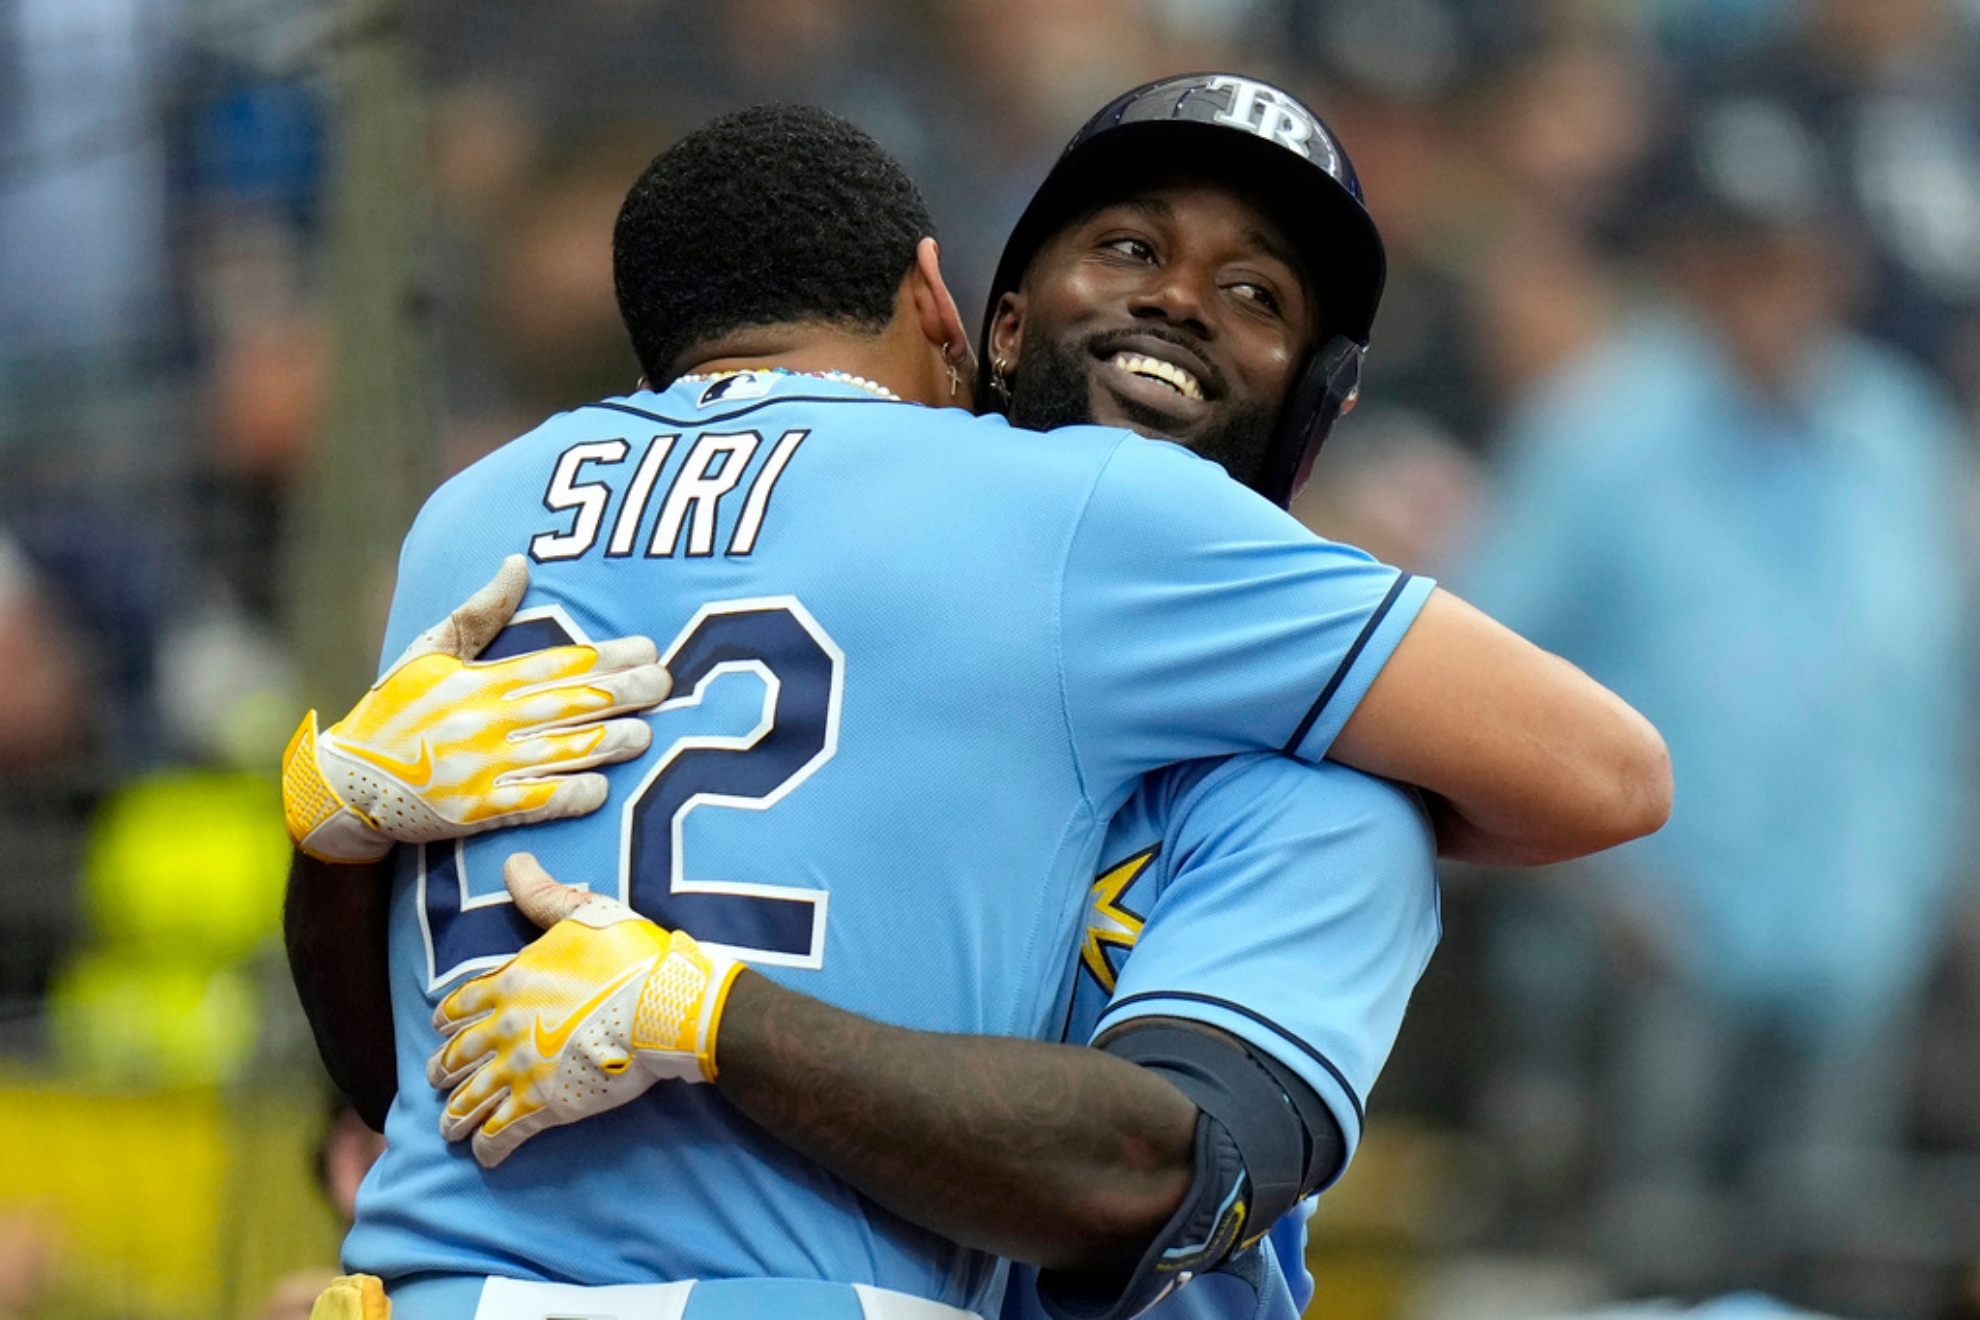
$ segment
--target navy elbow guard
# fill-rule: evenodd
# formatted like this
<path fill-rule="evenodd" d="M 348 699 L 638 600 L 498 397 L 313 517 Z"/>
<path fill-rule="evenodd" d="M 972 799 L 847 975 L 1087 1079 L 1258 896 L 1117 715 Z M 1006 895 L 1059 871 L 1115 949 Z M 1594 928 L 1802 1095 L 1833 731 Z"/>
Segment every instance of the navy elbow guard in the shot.
<path fill-rule="evenodd" d="M 1130 1024 L 1099 1043 L 1100 1048 L 1160 1073 L 1198 1107 L 1192 1183 L 1178 1208 L 1151 1243 L 1124 1284 L 1118 1277 L 1104 1281 L 1057 1271 L 1040 1272 L 1039 1297 L 1054 1320 L 1124 1320 L 1145 1310 L 1196 1274 L 1215 1269 L 1263 1236 L 1286 1211 L 1337 1173 L 1346 1153 L 1345 1139 L 1330 1110 L 1301 1078 L 1275 1061 L 1256 1055 L 1237 1039 L 1213 1028 L 1172 1019 L 1145 1019 Z"/>

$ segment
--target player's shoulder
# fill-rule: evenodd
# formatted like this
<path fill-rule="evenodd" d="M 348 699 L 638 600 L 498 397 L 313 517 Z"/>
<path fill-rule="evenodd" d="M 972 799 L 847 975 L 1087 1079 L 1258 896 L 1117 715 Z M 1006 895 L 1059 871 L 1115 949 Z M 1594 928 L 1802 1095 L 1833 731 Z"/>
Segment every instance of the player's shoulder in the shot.
<path fill-rule="evenodd" d="M 1111 487 L 1131 491 L 1200 490 L 1208 486 L 1218 498 L 1258 499 L 1246 488 L 1229 480 L 1223 467 L 1174 441 L 1148 437 L 1129 429 L 1095 424 L 1073 424 L 1040 431 L 1018 426 L 997 414 L 973 416 L 950 409 L 937 411 L 959 417 L 958 425 L 969 427 L 980 444 L 1018 460 L 1061 459 L 1082 465 L 1103 467 Z"/>
<path fill-rule="evenodd" d="M 1238 502 L 1281 512 L 1240 482 L 1232 481 L 1223 466 L 1200 455 L 1177 441 L 1144 436 L 1133 431 L 1092 426 L 1066 427 L 1046 434 L 1055 437 L 1083 434 L 1107 438 L 1107 477 L 1111 488 L 1127 496 L 1177 493 L 1193 500 L 1207 498 L 1219 503 Z"/>
<path fill-rule="evenodd" d="M 1171 571 L 1180 563 L 1214 576 L 1223 572 L 1223 555 L 1239 546 L 1258 561 L 1287 553 L 1322 556 L 1325 562 L 1359 567 L 1373 561 L 1361 550 L 1324 541 L 1285 510 L 1231 476 L 1220 464 L 1202 457 L 1178 442 L 1096 427 L 1078 427 L 1047 433 L 1051 439 L 1079 433 L 1108 440 L 1104 463 L 1096 475 L 1083 507 L 1077 563 L 1103 575 L 1117 574 L 1126 565 Z"/>
<path fill-rule="evenodd" d="M 1096 425 L 1072 425 L 1041 431 L 1015 425 L 1000 414 L 973 415 L 959 409 L 932 410 L 971 449 L 994 462 L 1003 461 L 1028 469 L 1037 466 L 1045 469 L 1062 468 L 1091 475 L 1110 463 L 1120 448 L 1150 443 L 1130 431 Z"/>
<path fill-rule="evenodd" d="M 1013 425 L 997 414 L 973 415 L 961 409 L 897 405 L 887 409 L 897 442 L 878 452 L 890 474 L 887 480 L 922 491 L 941 490 L 947 499 L 960 500 L 978 516 L 993 520 L 1014 517 L 1034 528 L 1057 523 L 1072 535 L 1122 447 L 1150 444 L 1129 431 L 1084 425 L 1037 431 Z"/>

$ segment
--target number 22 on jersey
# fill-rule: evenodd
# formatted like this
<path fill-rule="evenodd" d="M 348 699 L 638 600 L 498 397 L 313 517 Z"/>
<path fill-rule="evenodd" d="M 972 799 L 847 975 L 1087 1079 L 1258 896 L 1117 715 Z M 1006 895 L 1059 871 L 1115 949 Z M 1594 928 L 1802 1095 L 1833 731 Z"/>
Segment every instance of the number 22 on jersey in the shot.
<path fill-rule="evenodd" d="M 693 735 L 676 739 L 647 769 L 620 807 L 617 896 L 643 915 L 751 963 L 810 968 L 822 966 L 829 894 L 823 890 L 726 879 L 690 878 L 683 840 L 684 822 L 702 806 L 765 812 L 836 754 L 845 659 L 836 644 L 796 598 L 787 596 L 710 603 L 700 608 L 661 657 L 673 678 L 675 695 L 654 713 L 699 705 L 712 685 L 729 674 L 755 673 L 764 685 L 761 713 L 753 727 L 736 735 Z M 498 965 L 541 933 L 516 911 L 504 890 L 470 897 L 464 842 L 423 846 L 418 865 L 418 908 L 426 950 L 429 994 L 462 975 Z M 522 611 L 482 655 L 487 660 L 587 638 L 559 608 Z"/>

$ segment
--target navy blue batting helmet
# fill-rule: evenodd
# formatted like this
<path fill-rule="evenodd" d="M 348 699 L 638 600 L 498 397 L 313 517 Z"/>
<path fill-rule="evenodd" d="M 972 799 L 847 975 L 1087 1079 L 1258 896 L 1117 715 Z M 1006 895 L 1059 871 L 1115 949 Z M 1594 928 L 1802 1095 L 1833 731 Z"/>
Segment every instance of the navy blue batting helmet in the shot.
<path fill-rule="evenodd" d="M 1229 183 L 1269 205 L 1304 261 L 1322 316 L 1321 337 L 1282 410 L 1276 435 L 1252 486 L 1283 507 L 1305 482 L 1314 455 L 1338 416 L 1351 406 L 1359 388 L 1361 366 L 1386 273 L 1385 253 L 1351 163 L 1327 125 L 1293 95 L 1263 82 L 1234 74 L 1206 73 L 1167 78 L 1132 90 L 1107 105 L 1075 134 L 1029 203 L 1007 242 L 990 289 L 979 364 L 978 398 L 991 401 L 988 334 L 1002 295 L 1016 290 L 1037 250 L 1065 224 L 1151 176 L 1182 171 Z"/>

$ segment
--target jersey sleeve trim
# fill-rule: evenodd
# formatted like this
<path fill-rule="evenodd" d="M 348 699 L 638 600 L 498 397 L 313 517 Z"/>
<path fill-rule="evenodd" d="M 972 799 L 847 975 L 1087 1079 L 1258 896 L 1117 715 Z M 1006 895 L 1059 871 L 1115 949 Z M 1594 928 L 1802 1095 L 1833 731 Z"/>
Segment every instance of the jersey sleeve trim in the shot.
<path fill-rule="evenodd" d="M 1216 996 L 1187 990 L 1167 990 L 1130 995 L 1114 1001 L 1104 1011 L 1093 1032 L 1096 1037 L 1130 1019 L 1153 1016 L 1181 1017 L 1226 1030 L 1298 1071 L 1319 1092 L 1340 1123 L 1351 1156 L 1366 1121 L 1362 1100 L 1339 1067 L 1331 1059 L 1275 1022 L 1247 1006 Z M 1285 1046 L 1291 1046 L 1298 1057 L 1287 1057 Z"/>
<path fill-rule="evenodd" d="M 1419 612 L 1436 584 L 1432 579 L 1400 571 L 1394 583 L 1367 620 L 1362 629 L 1282 750 L 1287 754 L 1311 760 L 1319 760 Z M 1336 702 L 1344 691 L 1351 700 Z"/>

